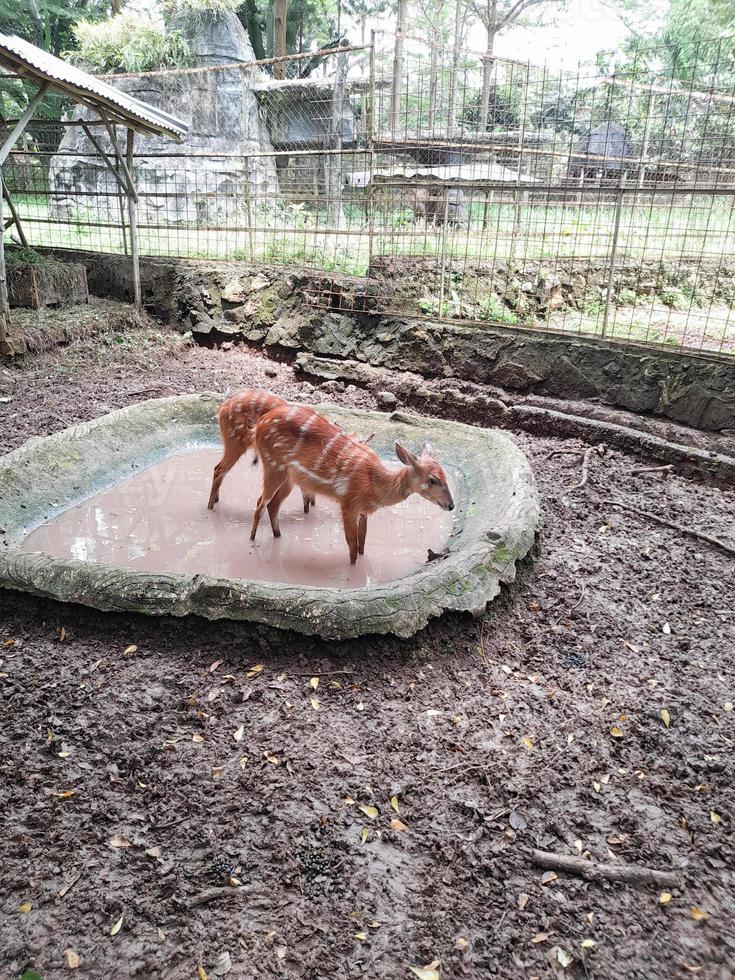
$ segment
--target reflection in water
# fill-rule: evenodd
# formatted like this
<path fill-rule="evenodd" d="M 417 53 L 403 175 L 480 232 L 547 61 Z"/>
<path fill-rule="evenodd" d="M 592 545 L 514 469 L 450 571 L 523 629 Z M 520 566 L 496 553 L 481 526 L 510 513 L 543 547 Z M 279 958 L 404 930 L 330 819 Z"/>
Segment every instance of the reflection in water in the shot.
<path fill-rule="evenodd" d="M 382 510 L 370 518 L 365 553 L 354 567 L 350 565 L 338 506 L 321 497 L 308 516 L 303 514 L 300 492 L 294 491 L 281 509 L 281 539 L 272 538 L 266 514 L 255 543 L 249 541 L 250 521 L 261 483 L 261 469 L 242 459 L 225 480 L 216 511 L 206 510 L 212 470 L 220 455 L 217 450 L 205 449 L 171 457 L 69 510 L 32 532 L 23 543 L 24 550 L 109 565 L 122 565 L 139 571 L 201 573 L 224 577 L 352 588 L 401 578 L 425 564 L 429 547 L 437 552 L 443 550 L 452 528 L 452 516 L 415 495 L 396 507 Z"/>

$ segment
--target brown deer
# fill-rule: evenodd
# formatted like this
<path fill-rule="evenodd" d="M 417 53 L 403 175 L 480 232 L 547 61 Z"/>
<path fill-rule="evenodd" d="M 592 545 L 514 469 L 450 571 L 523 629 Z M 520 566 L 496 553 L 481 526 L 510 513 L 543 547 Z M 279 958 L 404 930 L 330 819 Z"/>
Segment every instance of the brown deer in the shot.
<path fill-rule="evenodd" d="M 431 444 L 425 443 L 418 457 L 396 442 L 396 453 L 403 466 L 399 469 L 388 468 L 373 450 L 310 408 L 303 406 L 278 407 L 261 417 L 255 428 L 255 447 L 263 465 L 263 489 L 254 512 L 250 540 L 255 539 L 262 512 L 267 507 L 274 537 L 280 537 L 279 509 L 296 484 L 304 494 L 312 496 L 318 493 L 336 500 L 340 504 L 345 535 L 352 565 L 364 551 L 368 517 L 381 507 L 396 505 L 415 492 L 447 511 L 455 508 L 444 470 L 434 459 Z"/>

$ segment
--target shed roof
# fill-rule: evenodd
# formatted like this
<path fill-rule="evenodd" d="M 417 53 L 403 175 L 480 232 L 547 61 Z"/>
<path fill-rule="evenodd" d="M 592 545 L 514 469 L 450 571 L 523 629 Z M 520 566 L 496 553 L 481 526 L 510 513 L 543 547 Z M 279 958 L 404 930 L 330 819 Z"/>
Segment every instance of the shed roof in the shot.
<path fill-rule="evenodd" d="M 41 84 L 48 81 L 51 88 L 68 96 L 94 109 L 102 108 L 114 120 L 145 135 L 163 135 L 179 141 L 186 135 L 189 126 L 180 120 L 127 94 L 96 77 L 52 55 L 16 36 L 0 34 L 0 65 L 21 78 Z"/>

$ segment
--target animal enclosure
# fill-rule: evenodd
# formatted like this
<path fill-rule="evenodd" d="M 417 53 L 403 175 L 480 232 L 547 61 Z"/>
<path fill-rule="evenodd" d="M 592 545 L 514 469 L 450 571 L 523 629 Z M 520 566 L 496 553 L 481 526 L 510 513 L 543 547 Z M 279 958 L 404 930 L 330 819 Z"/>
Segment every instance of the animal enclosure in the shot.
<path fill-rule="evenodd" d="M 138 145 L 134 168 L 139 189 L 138 232 L 141 254 L 212 260 L 241 260 L 323 275 L 311 298 L 315 305 L 598 337 L 727 357 L 735 353 L 735 262 L 732 255 L 735 196 L 735 92 L 727 66 L 727 45 L 703 55 L 686 83 L 647 49 L 621 70 L 603 60 L 572 73 L 496 58 L 483 85 L 482 60 L 470 52 L 408 44 L 400 72 L 393 70 L 393 38 L 377 34 L 367 47 L 348 47 L 286 59 L 285 79 L 271 77 L 272 62 L 242 62 L 112 79 L 122 89 L 187 119 L 191 134 L 179 149 L 154 139 Z M 125 253 L 131 244 L 115 178 L 99 159 L 88 133 L 109 147 L 109 136 L 75 118 L 34 124 L 3 170 L 6 187 L 28 244 Z"/>

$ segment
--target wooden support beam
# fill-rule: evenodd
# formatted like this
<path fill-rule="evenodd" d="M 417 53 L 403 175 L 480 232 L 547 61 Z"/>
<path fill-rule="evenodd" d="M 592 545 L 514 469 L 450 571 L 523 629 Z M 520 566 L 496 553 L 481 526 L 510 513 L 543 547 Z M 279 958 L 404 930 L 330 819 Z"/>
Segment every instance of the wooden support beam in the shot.
<path fill-rule="evenodd" d="M 13 224 L 16 228 L 21 245 L 25 248 L 29 247 L 16 209 L 10 193 L 4 181 L 2 183 L 2 191 L 12 217 L 5 222 L 5 230 Z"/>
<path fill-rule="evenodd" d="M 12 348 L 7 338 L 10 324 L 10 318 L 6 274 L 4 242 L 4 229 L 0 237 L 0 356 L 7 356 L 13 353 Z M 4 228 L 4 216 L 3 211 L 4 195 L 0 193 L 0 227 Z M 2 172 L 0 166 L 0 181 L 2 181 Z"/>
<path fill-rule="evenodd" d="M 132 175 L 118 146 L 113 128 L 109 120 L 103 110 L 99 110 L 99 114 L 105 123 L 110 141 L 113 148 L 118 166 L 124 175 L 126 182 L 126 193 L 130 196 L 138 203 L 138 197 Z M 131 131 L 130 127 L 128 127 L 128 139 Z"/>
<path fill-rule="evenodd" d="M 4 142 L 0 150 L 0 166 L 1 168 L 16 142 L 21 135 L 32 118 L 37 107 L 44 97 L 49 87 L 49 83 L 44 83 L 38 90 L 29 103 L 25 111 L 21 116 L 13 129 Z"/>
<path fill-rule="evenodd" d="M 142 308 L 142 299 L 140 277 L 139 257 L 137 231 L 137 207 L 138 199 L 134 192 L 134 186 L 132 182 L 135 131 L 128 127 L 126 149 L 127 165 L 126 169 L 130 175 L 131 189 L 128 195 L 129 228 L 130 238 L 130 245 L 132 262 L 134 305 L 138 308 Z"/>

